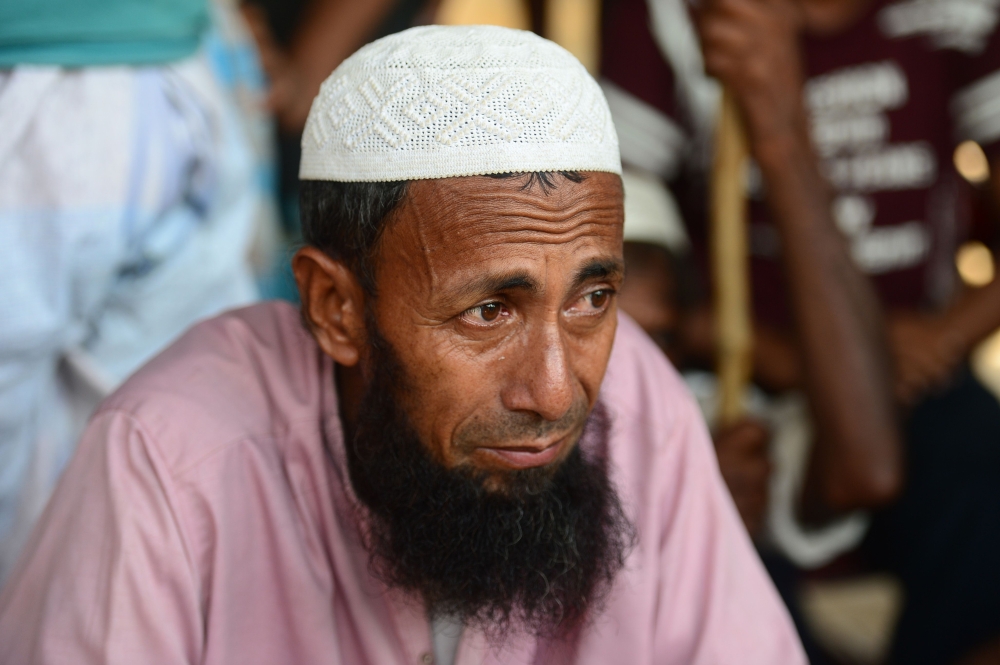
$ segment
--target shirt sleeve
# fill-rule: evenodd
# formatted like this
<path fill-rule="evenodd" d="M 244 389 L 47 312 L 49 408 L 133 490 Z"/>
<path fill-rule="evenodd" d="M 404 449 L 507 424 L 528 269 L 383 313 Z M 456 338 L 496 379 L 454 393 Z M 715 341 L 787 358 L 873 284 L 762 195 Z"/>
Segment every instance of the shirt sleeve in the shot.
<path fill-rule="evenodd" d="M 579 663 L 631 663 L 649 665 L 804 665 L 805 657 L 792 621 L 753 547 L 719 471 L 714 448 L 697 404 L 665 357 L 633 321 L 620 314 L 616 341 L 601 393 L 612 423 L 609 450 L 616 488 L 637 531 L 637 543 L 609 598 L 606 618 L 596 621 L 592 632 L 581 644 Z"/>
<path fill-rule="evenodd" d="M 666 458 L 675 458 L 662 467 L 659 504 L 665 510 L 659 514 L 661 540 L 658 551 L 659 582 L 653 662 L 704 665 L 739 662 L 745 665 L 800 665 L 807 662 L 792 621 L 754 549 L 719 472 L 709 434 L 693 400 L 686 395 L 678 410 Z"/>
<path fill-rule="evenodd" d="M 0 664 L 120 664 L 171 665 L 200 662 L 203 637 L 197 575 L 179 519 L 175 487 L 151 439 L 130 416 L 110 410 L 97 415 L 86 430 L 79 448 L 0 599 Z"/>

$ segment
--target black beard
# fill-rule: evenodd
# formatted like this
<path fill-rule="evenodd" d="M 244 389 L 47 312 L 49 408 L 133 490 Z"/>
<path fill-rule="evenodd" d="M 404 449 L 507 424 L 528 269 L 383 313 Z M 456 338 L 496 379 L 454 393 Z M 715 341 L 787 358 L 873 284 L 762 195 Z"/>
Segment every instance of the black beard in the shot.
<path fill-rule="evenodd" d="M 567 635 L 599 607 L 637 539 L 609 477 L 604 458 L 588 460 L 578 444 L 558 467 L 508 471 L 501 491 L 485 489 L 485 474 L 462 467 L 449 470 L 432 458 L 413 430 L 397 396 L 406 386 L 405 375 L 390 346 L 376 335 L 369 367 L 370 379 L 360 407 L 355 434 L 346 450 L 352 487 L 369 512 L 366 542 L 374 575 L 388 585 L 420 596 L 432 617 L 450 616 L 484 631 L 489 637 L 501 639 L 513 628 L 548 637 Z M 608 441 L 609 419 L 599 403 L 588 417 L 584 438 L 597 437 L 600 444 Z"/>

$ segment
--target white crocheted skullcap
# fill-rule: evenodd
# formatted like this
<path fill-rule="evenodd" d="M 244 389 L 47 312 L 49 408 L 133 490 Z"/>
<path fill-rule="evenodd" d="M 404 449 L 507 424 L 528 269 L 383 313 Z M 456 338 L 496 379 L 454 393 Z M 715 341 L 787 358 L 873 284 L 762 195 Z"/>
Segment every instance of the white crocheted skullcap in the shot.
<path fill-rule="evenodd" d="M 609 109 L 600 87 L 575 57 L 561 47 L 529 32 L 491 26 L 429 26 L 413 28 L 372 42 L 344 61 L 323 84 L 309 114 L 302 141 L 301 179 L 367 182 L 426 179 L 517 172 L 560 171 L 603 171 L 621 174 L 618 144 Z"/>

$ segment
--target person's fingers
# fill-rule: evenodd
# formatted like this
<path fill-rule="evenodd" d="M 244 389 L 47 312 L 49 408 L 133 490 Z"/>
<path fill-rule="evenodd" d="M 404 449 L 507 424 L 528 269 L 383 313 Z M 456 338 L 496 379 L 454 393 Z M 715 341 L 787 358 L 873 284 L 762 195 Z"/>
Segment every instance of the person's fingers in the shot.
<path fill-rule="evenodd" d="M 755 455 L 744 458 L 742 471 L 747 487 L 756 492 L 765 492 L 771 472 L 771 465 L 769 459 L 764 455 Z"/>
<path fill-rule="evenodd" d="M 747 418 L 717 432 L 714 438 L 717 450 L 720 455 L 732 452 L 742 455 L 765 452 L 770 438 L 770 431 L 762 422 Z"/>
<path fill-rule="evenodd" d="M 769 24 L 767 15 L 756 11 L 749 11 L 742 5 L 724 5 L 716 10 L 703 12 L 697 19 L 695 24 L 704 45 L 706 41 L 714 41 L 720 38 L 737 38 L 741 40 L 751 39 L 760 34 L 767 29 Z"/>
<path fill-rule="evenodd" d="M 771 468 L 767 461 L 759 458 L 745 458 L 741 460 L 720 460 L 720 470 L 727 485 L 733 494 L 757 494 L 766 495 Z"/>
<path fill-rule="evenodd" d="M 933 356 L 943 377 L 947 377 L 958 363 L 961 361 L 963 354 L 963 349 L 950 338 L 947 333 L 942 333 L 937 344 L 934 347 L 934 352 Z"/>
<path fill-rule="evenodd" d="M 933 374 L 934 363 L 928 358 L 920 354 L 914 354 L 908 358 L 904 367 L 904 371 L 911 381 L 920 382 L 925 382 L 929 376 Z"/>
<path fill-rule="evenodd" d="M 751 536 L 755 535 L 761 527 L 766 509 L 766 501 L 758 497 L 747 495 L 741 495 L 739 496 L 734 496 L 733 499 L 740 517 Z"/>
<path fill-rule="evenodd" d="M 738 77 L 738 71 L 739 59 L 722 53 L 705 51 L 704 60 L 705 70 L 708 75 L 726 84 L 732 83 L 734 78 Z"/>
<path fill-rule="evenodd" d="M 802 12 L 801 3 L 790 0 L 756 0 L 759 7 L 765 8 L 774 14 L 779 15 L 787 20 L 801 20 L 802 16 Z"/>
<path fill-rule="evenodd" d="M 951 370 L 952 361 L 948 354 L 940 353 L 931 350 L 919 355 L 916 364 L 920 374 L 927 383 L 932 384 L 945 379 Z"/>
<path fill-rule="evenodd" d="M 714 0 L 701 6 L 698 15 L 702 17 L 714 16 L 719 17 L 728 17 L 740 20 L 752 20 L 762 17 L 766 17 L 772 9 L 760 0 Z"/>
<path fill-rule="evenodd" d="M 766 508 L 768 497 L 766 483 L 756 482 L 742 473 L 728 476 L 724 473 L 724 479 L 742 520 L 750 533 L 754 535 L 761 525 Z"/>
<path fill-rule="evenodd" d="M 715 439 L 720 471 L 743 521 L 751 535 L 759 528 L 767 503 L 769 481 L 772 469 L 767 450 L 770 432 L 761 422 L 747 418 L 716 433 Z"/>
<path fill-rule="evenodd" d="M 718 52 L 733 55 L 742 53 L 751 47 L 754 42 L 754 36 L 744 27 L 731 21 L 717 20 L 706 21 L 702 26 L 701 35 L 703 48 L 707 53 Z"/>
<path fill-rule="evenodd" d="M 780 20 L 761 12 L 757 5 L 752 11 L 745 3 L 722 5 L 719 11 L 705 13 L 699 22 L 699 32 L 706 69 L 712 75 L 730 85 L 755 89 L 766 86 L 773 76 L 776 61 L 785 62 L 789 59 L 784 52 L 788 49 L 789 28 Z"/>
<path fill-rule="evenodd" d="M 897 364 L 895 387 L 896 398 L 902 403 L 908 405 L 913 403 L 933 386 L 937 375 L 932 364 L 927 363 L 926 359 L 915 356 L 910 356 Z"/>
<path fill-rule="evenodd" d="M 915 388 L 912 383 L 898 376 L 894 383 L 894 394 L 897 401 L 904 406 L 908 406 L 912 404 L 915 396 Z"/>
<path fill-rule="evenodd" d="M 767 501 L 767 492 L 756 489 L 745 493 L 743 500 L 744 505 L 753 513 L 758 514 L 762 512 L 766 509 Z"/>

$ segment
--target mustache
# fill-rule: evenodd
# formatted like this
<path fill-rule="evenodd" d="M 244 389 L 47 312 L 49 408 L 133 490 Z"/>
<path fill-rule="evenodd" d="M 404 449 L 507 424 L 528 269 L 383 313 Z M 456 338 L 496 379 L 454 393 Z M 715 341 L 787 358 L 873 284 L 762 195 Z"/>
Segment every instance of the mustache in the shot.
<path fill-rule="evenodd" d="M 454 441 L 457 446 L 463 449 L 494 446 L 505 443 L 543 439 L 559 433 L 581 435 L 584 429 L 592 408 L 584 398 L 577 399 L 567 412 L 557 420 L 550 421 L 535 413 L 506 411 L 487 419 L 477 418 L 465 424 L 456 432 Z"/>
<path fill-rule="evenodd" d="M 483 417 L 464 432 L 468 441 L 495 441 L 547 437 L 580 428 L 576 441 L 594 442 L 587 456 L 577 444 L 555 468 L 515 470 L 507 474 L 502 491 L 489 490 L 474 469 L 448 469 L 436 462 L 410 424 L 403 401 L 409 384 L 404 370 L 390 345 L 381 342 L 374 346 L 371 381 L 362 398 L 356 431 L 347 446 L 349 481 L 366 510 L 369 529 L 363 540 L 369 553 L 369 571 L 385 584 L 421 598 L 431 616 L 450 616 L 482 630 L 498 651 L 510 632 L 525 630 L 539 636 L 567 637 L 599 610 L 638 538 L 610 479 L 604 454 L 610 437 L 610 416 L 599 400 L 592 408 L 582 396 L 558 419 L 552 422 L 530 412 L 507 412 Z M 378 327 L 371 327 L 373 337 L 378 339 Z"/>

